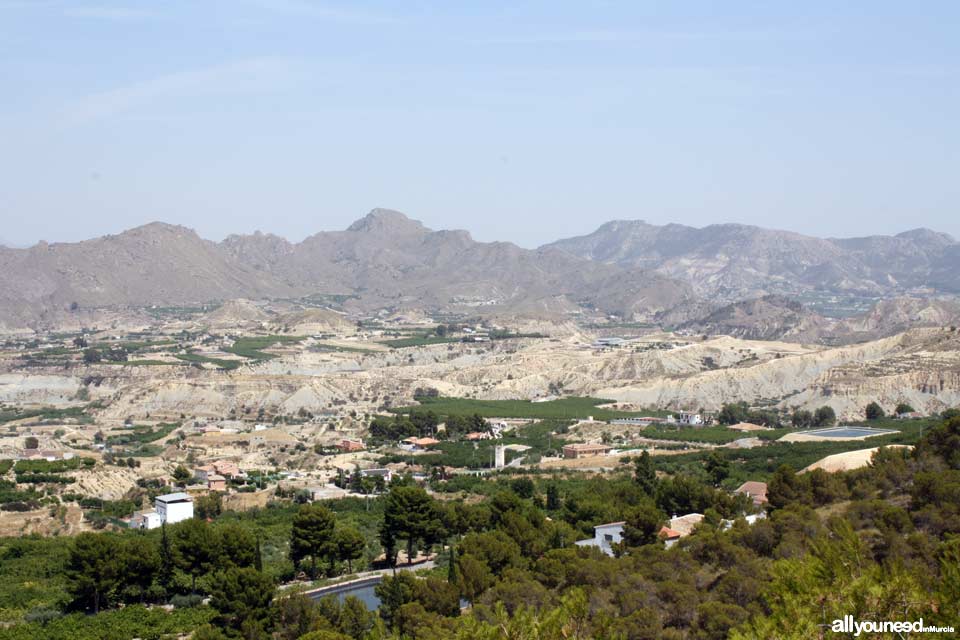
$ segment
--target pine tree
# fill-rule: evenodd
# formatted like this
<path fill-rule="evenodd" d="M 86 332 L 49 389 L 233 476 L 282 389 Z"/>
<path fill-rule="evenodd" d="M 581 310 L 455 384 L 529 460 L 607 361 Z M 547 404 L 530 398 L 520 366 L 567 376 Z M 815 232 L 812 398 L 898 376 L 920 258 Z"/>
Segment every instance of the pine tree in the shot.
<path fill-rule="evenodd" d="M 166 524 L 162 522 L 161 527 L 160 556 L 161 562 L 159 574 L 159 583 L 168 591 L 173 583 L 175 562 L 173 553 L 167 533 Z"/>
<path fill-rule="evenodd" d="M 448 568 L 448 574 L 447 579 L 448 583 L 456 585 L 458 583 L 458 579 L 456 551 L 456 547 L 451 544 L 450 551 L 450 556 Z"/>
<path fill-rule="evenodd" d="M 635 460 L 635 480 L 643 491 L 650 496 L 654 495 L 657 484 L 657 479 L 655 471 L 650 455 L 647 451 L 643 451 L 640 457 Z"/>

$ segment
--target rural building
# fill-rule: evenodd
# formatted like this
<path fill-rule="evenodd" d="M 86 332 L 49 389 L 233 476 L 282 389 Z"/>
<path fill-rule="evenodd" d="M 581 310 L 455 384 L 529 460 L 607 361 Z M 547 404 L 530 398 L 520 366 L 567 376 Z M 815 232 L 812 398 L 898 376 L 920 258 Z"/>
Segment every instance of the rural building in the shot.
<path fill-rule="evenodd" d="M 363 442 L 349 439 L 343 439 L 336 447 L 342 452 L 352 452 L 361 451 L 365 448 Z"/>
<path fill-rule="evenodd" d="M 602 444 L 577 443 L 573 444 L 564 445 L 562 449 L 564 458 L 571 459 L 575 459 L 592 456 L 601 456 L 606 455 L 611 450 L 610 446 Z"/>
<path fill-rule="evenodd" d="M 227 481 L 224 476 L 217 474 L 208 475 L 207 482 L 207 487 L 209 491 L 225 492 L 227 489 Z"/>
<path fill-rule="evenodd" d="M 43 450 L 29 449 L 23 451 L 18 457 L 22 460 L 43 460 L 49 462 L 72 459 L 76 455 L 72 452 L 66 451 Z"/>
<path fill-rule="evenodd" d="M 440 441 L 436 439 L 428 437 L 421 438 L 411 437 L 403 440 L 402 442 L 408 446 L 411 450 L 420 451 L 436 445 L 440 443 Z"/>
<path fill-rule="evenodd" d="M 684 535 L 680 532 L 672 529 L 664 525 L 657 536 L 664 542 L 665 547 L 669 548 L 676 544 Z"/>
<path fill-rule="evenodd" d="M 374 468 L 372 469 L 365 469 L 360 471 L 361 477 L 369 477 L 373 478 L 382 477 L 385 483 L 390 483 L 393 477 L 392 470 L 385 468 Z"/>
<path fill-rule="evenodd" d="M 605 554 L 612 557 L 614 553 L 612 545 L 622 543 L 623 528 L 625 523 L 622 521 L 598 525 L 594 526 L 594 537 L 578 541 L 574 544 L 584 547 L 589 546 L 597 547 Z"/>
<path fill-rule="evenodd" d="M 679 532 L 682 538 L 691 534 L 696 526 L 700 524 L 704 518 L 703 514 L 696 513 L 692 513 L 681 516 L 674 516 L 668 521 L 667 525 L 669 529 Z"/>
<path fill-rule="evenodd" d="M 703 417 L 698 413 L 692 412 L 680 411 L 677 415 L 677 420 L 681 425 L 696 426 L 704 424 Z"/>
<path fill-rule="evenodd" d="M 162 522 L 159 515 L 156 511 L 148 511 L 146 512 L 138 512 L 133 515 L 129 523 L 129 528 L 136 529 L 153 529 L 161 527 Z"/>
<path fill-rule="evenodd" d="M 216 468 L 211 464 L 207 464 L 195 468 L 194 473 L 194 478 L 201 483 L 206 483 L 211 475 L 216 474 Z"/>
<path fill-rule="evenodd" d="M 193 516 L 193 499 L 189 494 L 181 492 L 158 496 L 155 500 L 155 506 L 156 512 L 159 516 L 162 523 L 171 524 L 192 518 Z"/>
<path fill-rule="evenodd" d="M 755 506 L 759 506 L 767 503 L 767 483 L 756 481 L 746 481 L 734 491 L 738 494 L 745 494 L 751 497 Z"/>
<path fill-rule="evenodd" d="M 622 346 L 627 341 L 623 338 L 619 337 L 603 337 L 595 339 L 593 346 L 599 348 L 613 348 Z"/>
<path fill-rule="evenodd" d="M 194 476 L 199 483 L 207 483 L 212 475 L 218 475 L 230 479 L 246 476 L 235 462 L 227 461 L 216 461 L 197 467 L 194 471 Z"/>
<path fill-rule="evenodd" d="M 212 463 L 217 474 L 224 476 L 229 479 L 240 477 L 245 477 L 245 475 L 236 463 L 229 461 L 217 461 Z"/>
<path fill-rule="evenodd" d="M 619 418 L 611 420 L 609 424 L 620 425 L 638 426 L 645 427 L 654 424 L 658 424 L 668 422 L 665 418 L 647 416 L 642 417 Z"/>
<path fill-rule="evenodd" d="M 489 439 L 493 436 L 488 432 L 471 432 L 464 436 L 465 439 L 471 441 L 476 441 Z"/>

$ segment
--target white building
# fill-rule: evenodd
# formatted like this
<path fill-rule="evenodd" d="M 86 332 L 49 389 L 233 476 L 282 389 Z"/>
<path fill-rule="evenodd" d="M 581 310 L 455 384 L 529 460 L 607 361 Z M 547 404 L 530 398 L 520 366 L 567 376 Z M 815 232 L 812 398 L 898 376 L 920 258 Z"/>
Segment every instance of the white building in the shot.
<path fill-rule="evenodd" d="M 360 471 L 362 477 L 368 477 L 372 478 L 381 477 L 386 484 L 390 483 L 393 477 L 392 471 L 390 469 L 382 468 L 373 468 L 371 469 L 365 469 Z"/>
<path fill-rule="evenodd" d="M 680 424 L 695 426 L 704 424 L 703 417 L 698 413 L 682 411 L 677 414 L 677 419 Z"/>
<path fill-rule="evenodd" d="M 129 528 L 136 529 L 152 529 L 159 528 L 162 524 L 159 514 L 155 511 L 149 511 L 147 512 L 141 512 L 134 514 L 129 523 Z"/>
<path fill-rule="evenodd" d="M 596 348 L 615 347 L 619 347 L 626 343 L 626 339 L 619 337 L 601 337 L 596 339 L 593 345 Z"/>
<path fill-rule="evenodd" d="M 578 546 L 594 546 L 599 548 L 604 553 L 609 556 L 614 556 L 612 545 L 622 543 L 624 521 L 598 525 L 594 527 L 595 533 L 593 538 L 578 541 L 574 544 Z"/>
<path fill-rule="evenodd" d="M 193 516 L 193 498 L 188 494 L 181 492 L 158 496 L 155 500 L 155 506 L 156 512 L 159 516 L 162 523 L 171 524 L 192 518 Z"/>

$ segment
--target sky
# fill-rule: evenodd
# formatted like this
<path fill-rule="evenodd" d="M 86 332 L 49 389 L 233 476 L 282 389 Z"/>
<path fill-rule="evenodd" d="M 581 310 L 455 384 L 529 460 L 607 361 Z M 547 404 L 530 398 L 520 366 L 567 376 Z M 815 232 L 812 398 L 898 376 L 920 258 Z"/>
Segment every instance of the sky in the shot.
<path fill-rule="evenodd" d="M 317 231 L 342 229 L 374 207 L 396 208 L 434 228 L 467 228 L 477 240 L 510 240 L 527 247 L 589 232 L 612 218 L 695 225 L 740 222 L 828 237 L 892 233 L 923 226 L 960 236 L 960 8 L 956 1 L 654 2 L 640 1 L 327 2 L 323 0 L 0 0 L 0 239 L 16 245 L 90 238 L 157 220 L 189 226 L 211 240 L 262 229 L 297 241 Z"/>

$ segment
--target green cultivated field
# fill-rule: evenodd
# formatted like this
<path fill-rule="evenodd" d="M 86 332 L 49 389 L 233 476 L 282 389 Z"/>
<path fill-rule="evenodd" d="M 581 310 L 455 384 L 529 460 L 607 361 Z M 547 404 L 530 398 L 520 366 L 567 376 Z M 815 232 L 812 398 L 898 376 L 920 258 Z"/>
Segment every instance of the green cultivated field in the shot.
<path fill-rule="evenodd" d="M 774 441 L 793 430 L 785 428 L 750 432 L 743 432 L 730 429 L 724 426 L 713 426 L 700 428 L 656 425 L 652 425 L 644 430 L 642 435 L 646 437 L 665 440 L 673 440 L 683 442 L 698 442 L 712 444 L 726 444 L 740 439 L 756 437 L 762 440 Z"/>
<path fill-rule="evenodd" d="M 215 365 L 225 370 L 232 370 L 238 368 L 241 363 L 236 361 L 208 357 L 194 353 L 191 353 L 174 355 L 176 358 L 187 362 L 207 363 Z"/>
<path fill-rule="evenodd" d="M 262 350 L 277 344 L 293 344 L 298 343 L 304 340 L 305 336 L 290 336 L 270 335 L 268 336 L 259 336 L 239 338 L 234 345 L 228 348 L 224 349 L 224 351 L 246 358 L 254 360 L 266 360 L 278 357 L 273 354 L 267 353 Z"/>
<path fill-rule="evenodd" d="M 615 411 L 596 407 L 612 401 L 587 397 L 571 397 L 537 403 L 524 400 L 483 400 L 441 397 L 435 398 L 421 397 L 417 399 L 420 405 L 391 409 L 396 413 L 407 413 L 420 410 L 430 410 L 440 415 L 469 415 L 478 414 L 483 417 L 521 418 L 566 420 L 583 419 L 591 416 L 599 420 L 605 420 L 645 415 L 656 416 L 667 415 L 663 412 L 648 411 L 641 413 L 634 413 Z"/>
<path fill-rule="evenodd" d="M 657 456 L 653 458 L 657 469 L 669 474 L 691 475 L 696 477 L 705 476 L 704 461 L 713 451 L 730 462 L 730 476 L 723 484 L 732 489 L 747 480 L 766 480 L 783 463 L 799 470 L 827 456 L 839 453 L 890 445 L 913 445 L 919 440 L 922 434 L 938 424 L 938 420 L 931 418 L 904 421 L 888 419 L 859 423 L 855 425 L 887 429 L 897 429 L 899 433 L 869 438 L 865 440 L 808 442 L 773 442 L 767 445 L 750 449 L 719 449 L 695 452 L 673 456 Z"/>
<path fill-rule="evenodd" d="M 432 336 L 416 336 L 414 337 L 404 338 L 385 341 L 382 343 L 394 349 L 412 347 L 425 346 L 438 344 L 455 343 L 460 342 L 460 338 L 455 338 Z"/>

